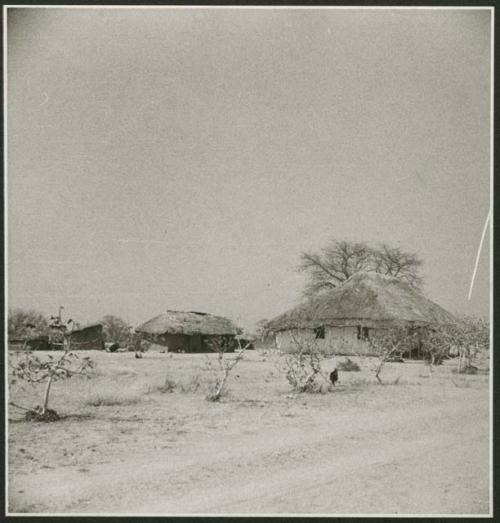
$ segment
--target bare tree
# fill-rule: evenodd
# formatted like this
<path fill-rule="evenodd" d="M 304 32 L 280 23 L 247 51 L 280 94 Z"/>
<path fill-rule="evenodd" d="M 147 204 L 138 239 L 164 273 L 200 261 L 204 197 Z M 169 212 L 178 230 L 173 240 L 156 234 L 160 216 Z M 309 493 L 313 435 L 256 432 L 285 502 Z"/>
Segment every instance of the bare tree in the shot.
<path fill-rule="evenodd" d="M 119 343 L 120 345 L 127 344 L 129 340 L 130 336 L 130 328 L 128 324 L 122 318 L 112 315 L 106 315 L 102 318 L 101 323 L 103 326 L 103 330 L 106 341 Z"/>
<path fill-rule="evenodd" d="M 255 331 L 257 336 L 261 339 L 264 337 L 265 333 L 266 326 L 269 321 L 268 319 L 262 319 L 258 321 L 257 321 L 255 325 Z"/>
<path fill-rule="evenodd" d="M 441 357 L 448 355 L 452 349 L 458 352 L 458 357 L 457 372 L 468 372 L 475 369 L 473 364 L 480 353 L 487 354 L 489 350 L 489 323 L 483 319 L 469 316 L 462 316 L 456 324 L 438 326 L 428 331 L 424 340 L 424 349 L 431 361 L 430 366 L 434 363 L 435 359 Z"/>
<path fill-rule="evenodd" d="M 385 244 L 375 247 L 371 246 L 366 243 L 341 241 L 334 240 L 317 253 L 307 252 L 302 253 L 299 271 L 307 273 L 308 281 L 304 292 L 305 296 L 312 296 L 324 290 L 334 288 L 340 285 L 354 274 L 361 271 L 374 271 L 382 274 L 389 275 L 399 278 L 418 288 L 422 283 L 422 279 L 418 273 L 423 262 L 416 254 L 406 252 L 399 248 L 391 247 Z"/>
<path fill-rule="evenodd" d="M 297 392 L 320 392 L 325 391 L 321 384 L 326 384 L 329 390 L 330 384 L 328 377 L 323 373 L 322 366 L 323 355 L 319 347 L 316 339 L 300 335 L 300 330 L 298 327 L 296 331 L 290 330 L 291 335 L 293 351 L 284 355 L 278 360 L 277 365 L 278 371 L 284 374 L 292 389 Z"/>
<path fill-rule="evenodd" d="M 406 325 L 396 325 L 386 329 L 373 329 L 369 341 L 378 358 L 378 362 L 374 370 L 377 381 L 382 385 L 384 384 L 380 376 L 382 370 L 386 362 L 390 361 L 394 359 L 399 359 L 411 346 L 413 334 Z"/>
<path fill-rule="evenodd" d="M 33 384 L 44 382 L 45 384 L 42 406 L 38 406 L 33 409 L 21 406 L 11 400 L 9 395 L 9 405 L 26 410 L 26 418 L 41 421 L 54 421 L 60 418 L 54 410 L 49 409 L 49 399 L 52 385 L 54 381 L 67 379 L 77 375 L 89 377 L 93 368 L 93 361 L 88 357 L 80 358 L 76 353 L 70 352 L 70 337 L 65 345 L 65 349 L 63 353 L 59 358 L 54 358 L 51 354 L 47 355 L 45 359 L 39 357 L 28 350 L 24 351 L 23 357 L 19 360 L 15 362 L 10 362 L 11 368 L 9 383 L 9 394 L 16 382 L 19 380 Z"/>
<path fill-rule="evenodd" d="M 213 387 L 213 391 L 206 396 L 209 401 L 219 401 L 222 396 L 227 390 L 227 381 L 232 371 L 235 367 L 243 358 L 245 351 L 250 346 L 250 342 L 242 346 L 238 339 L 235 340 L 222 336 L 211 338 L 208 344 L 211 350 L 217 354 L 217 376 Z M 235 342 L 238 347 L 235 353 L 235 357 L 232 359 L 227 358 L 227 352 L 233 352 Z"/>
<path fill-rule="evenodd" d="M 392 247 L 386 244 L 382 244 L 378 248 L 374 249 L 372 254 L 373 258 L 373 266 L 375 271 L 387 275 L 393 276 L 402 279 L 411 285 L 416 288 L 420 288 L 423 283 L 423 279 L 418 273 L 424 262 L 414 253 L 409 253 L 404 251 L 398 247 Z"/>
<path fill-rule="evenodd" d="M 419 329 L 418 335 L 418 339 L 421 344 L 424 356 L 424 360 L 427 364 L 429 368 L 429 374 L 432 375 L 434 365 L 440 364 L 445 357 L 449 354 L 451 348 L 454 344 L 452 333 L 454 329 L 447 326 L 430 326 Z"/>

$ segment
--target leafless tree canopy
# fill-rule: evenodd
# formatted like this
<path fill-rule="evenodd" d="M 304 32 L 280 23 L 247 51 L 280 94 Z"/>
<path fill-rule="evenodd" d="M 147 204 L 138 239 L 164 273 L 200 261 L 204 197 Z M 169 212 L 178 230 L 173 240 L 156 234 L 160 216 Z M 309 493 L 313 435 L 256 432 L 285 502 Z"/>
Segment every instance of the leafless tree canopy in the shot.
<path fill-rule="evenodd" d="M 304 294 L 310 296 L 331 288 L 337 287 L 355 273 L 361 271 L 372 271 L 400 278 L 416 288 L 421 288 L 422 280 L 419 271 L 423 263 L 417 254 L 406 252 L 399 248 L 383 244 L 375 247 L 364 243 L 360 243 L 334 240 L 328 245 L 316 253 L 308 252 L 302 253 L 299 269 L 307 274 L 308 278 Z"/>
<path fill-rule="evenodd" d="M 105 315 L 101 321 L 106 341 L 113 342 L 121 343 L 125 343 L 129 340 L 130 330 L 129 326 L 124 320 L 119 317 L 112 315 Z"/>

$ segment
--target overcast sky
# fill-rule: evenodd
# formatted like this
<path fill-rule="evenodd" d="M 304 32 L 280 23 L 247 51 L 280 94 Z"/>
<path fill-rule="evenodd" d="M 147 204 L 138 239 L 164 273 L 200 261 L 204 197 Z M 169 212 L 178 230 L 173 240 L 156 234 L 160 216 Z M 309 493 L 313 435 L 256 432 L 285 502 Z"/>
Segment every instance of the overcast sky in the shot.
<path fill-rule="evenodd" d="M 263 318 L 271 318 L 299 302 L 305 279 L 296 270 L 302 250 L 319 250 L 330 238 L 389 243 L 419 253 L 424 260 L 425 294 L 452 312 L 489 314 L 489 237 L 483 248 L 471 300 L 467 300 L 478 245 L 490 203 L 490 10 L 479 10 L 169 9 L 8 9 L 8 262 L 9 306 L 29 306 L 54 314 L 61 303 L 69 316 L 84 323 L 108 313 L 120 315 L 135 325 L 168 309 L 199 310 L 227 316 L 246 327 Z"/>

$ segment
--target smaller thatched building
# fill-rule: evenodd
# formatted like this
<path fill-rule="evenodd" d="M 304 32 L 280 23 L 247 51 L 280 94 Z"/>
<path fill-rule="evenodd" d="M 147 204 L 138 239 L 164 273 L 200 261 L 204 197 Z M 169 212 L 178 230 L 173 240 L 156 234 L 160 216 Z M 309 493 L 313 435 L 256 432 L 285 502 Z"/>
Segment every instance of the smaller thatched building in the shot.
<path fill-rule="evenodd" d="M 103 326 L 100 324 L 93 324 L 82 328 L 76 329 L 66 335 L 70 341 L 70 346 L 72 350 L 104 350 L 104 343 Z"/>
<path fill-rule="evenodd" d="M 9 338 L 8 343 L 9 350 L 31 350 L 35 351 L 39 350 L 43 351 L 50 350 L 49 337 L 46 335 L 39 335 L 34 337 L 25 339 L 19 338 Z"/>
<path fill-rule="evenodd" d="M 298 344 L 314 341 L 324 353 L 352 355 L 371 354 L 370 333 L 374 329 L 386 329 L 398 325 L 413 327 L 430 327 L 434 325 L 453 324 L 457 320 L 443 308 L 426 298 L 406 283 L 399 279 L 372 272 L 361 272 L 352 276 L 340 286 L 315 297 L 268 322 L 265 328 L 266 332 L 274 334 L 277 349 L 285 351 L 293 351 L 298 349 Z"/>
<path fill-rule="evenodd" d="M 222 337 L 232 341 L 242 330 L 226 318 L 196 311 L 168 311 L 155 317 L 141 325 L 135 329 L 137 334 L 151 343 L 166 347 L 169 352 L 206 352 L 210 351 L 209 343 L 211 339 Z"/>

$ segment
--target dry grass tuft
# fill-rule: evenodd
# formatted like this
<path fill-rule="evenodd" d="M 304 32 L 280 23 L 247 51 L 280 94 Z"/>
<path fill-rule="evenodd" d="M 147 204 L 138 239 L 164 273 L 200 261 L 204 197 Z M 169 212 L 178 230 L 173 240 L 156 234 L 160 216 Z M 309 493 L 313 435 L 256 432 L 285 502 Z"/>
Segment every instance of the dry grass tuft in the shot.
<path fill-rule="evenodd" d="M 350 371 L 359 372 L 361 369 L 359 365 L 348 357 L 346 357 L 346 359 L 338 364 L 338 370 L 340 371 L 344 371 L 348 372 Z"/>
<path fill-rule="evenodd" d="M 185 381 L 177 380 L 177 381 L 167 376 L 162 384 L 158 385 L 154 385 L 147 387 L 146 394 L 153 394 L 158 392 L 163 394 L 167 393 L 171 393 L 176 391 L 184 393 L 193 393 L 197 391 L 201 385 L 201 380 L 199 375 L 194 375 Z"/>
<path fill-rule="evenodd" d="M 98 407 L 101 406 L 134 405 L 141 401 L 141 394 L 137 392 L 96 391 L 92 393 L 84 400 L 84 404 L 88 406 Z"/>

